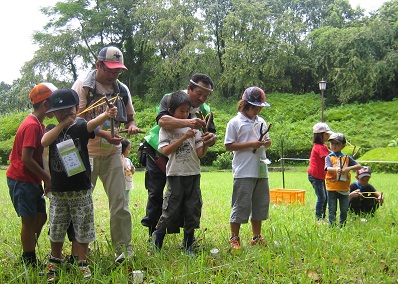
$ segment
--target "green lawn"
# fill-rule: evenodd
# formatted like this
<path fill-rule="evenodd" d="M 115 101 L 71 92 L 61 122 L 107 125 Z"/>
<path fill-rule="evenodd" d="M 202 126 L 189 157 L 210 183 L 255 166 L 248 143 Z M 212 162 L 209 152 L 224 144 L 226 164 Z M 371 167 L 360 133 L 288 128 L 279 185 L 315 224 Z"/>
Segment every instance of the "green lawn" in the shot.
<path fill-rule="evenodd" d="M 269 244 L 268 248 L 248 246 L 250 235 L 250 224 L 242 225 L 241 236 L 244 248 L 240 254 L 230 253 L 228 244 L 230 203 L 232 187 L 232 174 L 228 172 L 202 172 L 203 210 L 201 228 L 196 233 L 196 237 L 203 238 L 200 244 L 200 249 L 194 258 L 187 257 L 180 247 L 183 235 L 166 235 L 162 253 L 149 253 L 150 249 L 147 240 L 147 230 L 139 222 L 144 215 L 147 195 L 144 185 L 144 172 L 137 172 L 134 176 L 135 190 L 131 192 L 131 210 L 133 218 L 133 243 L 136 254 L 136 260 L 116 268 L 112 265 L 114 257 L 109 246 L 109 215 L 106 196 L 99 181 L 94 193 L 94 200 L 96 212 L 97 241 L 91 245 L 91 264 L 93 276 L 89 283 L 134 283 L 130 271 L 135 270 L 144 270 L 148 283 L 340 283 L 397 283 L 398 238 L 395 230 L 398 202 L 396 187 L 396 174 L 374 174 L 370 181 L 374 186 L 385 194 L 386 202 L 378 211 L 375 217 L 367 222 L 362 222 L 350 215 L 347 225 L 340 229 L 317 224 L 314 220 L 315 195 L 304 171 L 297 172 L 289 171 L 285 173 L 285 188 L 290 189 L 306 189 L 305 204 L 270 205 L 270 219 L 263 223 L 263 235 Z M 20 239 L 20 221 L 13 208 L 8 193 L 5 177 L 5 170 L 0 170 L 1 221 L 0 250 L 0 283 L 46 283 L 45 277 L 41 277 L 38 272 L 25 269 L 18 264 L 21 252 Z M 50 252 L 46 226 L 39 242 L 39 258 L 45 261 L 46 255 Z M 282 188 L 282 174 L 279 172 L 270 172 L 270 188 Z M 81 278 L 74 272 L 61 274 L 61 283 L 82 283 Z M 211 248 L 219 248 L 220 252 L 218 258 L 213 258 L 210 253 Z M 70 247 L 67 242 L 65 249 Z"/>

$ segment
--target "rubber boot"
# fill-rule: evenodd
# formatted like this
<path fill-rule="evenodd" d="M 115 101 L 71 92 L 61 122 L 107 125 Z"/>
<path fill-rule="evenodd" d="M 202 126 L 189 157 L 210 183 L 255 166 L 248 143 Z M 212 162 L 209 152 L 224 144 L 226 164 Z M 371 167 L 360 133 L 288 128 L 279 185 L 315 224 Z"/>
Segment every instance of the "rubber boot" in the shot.
<path fill-rule="evenodd" d="M 153 234 L 155 230 L 155 227 L 150 226 L 149 225 L 148 230 L 149 235 L 148 242 L 152 242 L 153 238 Z"/>
<path fill-rule="evenodd" d="M 165 233 L 161 233 L 157 231 L 155 231 L 153 232 L 154 238 L 154 242 L 155 246 L 157 249 L 161 249 L 162 247 L 163 242 L 165 235 Z"/>
<path fill-rule="evenodd" d="M 187 254 L 189 255 L 193 253 L 192 249 L 192 245 L 194 241 L 194 233 L 185 233 L 184 231 L 184 236 L 183 245 L 185 249 Z"/>

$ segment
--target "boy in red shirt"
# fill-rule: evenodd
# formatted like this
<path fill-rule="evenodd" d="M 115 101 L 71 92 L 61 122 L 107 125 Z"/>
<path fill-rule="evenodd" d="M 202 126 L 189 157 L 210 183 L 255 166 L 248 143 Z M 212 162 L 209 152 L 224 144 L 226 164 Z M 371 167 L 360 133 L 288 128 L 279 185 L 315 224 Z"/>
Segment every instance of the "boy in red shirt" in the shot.
<path fill-rule="evenodd" d="M 32 89 L 29 95 L 33 105 L 33 112 L 27 116 L 18 129 L 15 138 L 12 150 L 9 158 L 10 164 L 6 172 L 7 180 L 10 196 L 17 214 L 21 217 L 22 222 L 21 235 L 22 249 L 23 247 L 22 261 L 26 264 L 36 267 L 38 263 L 36 256 L 35 247 L 43 226 L 47 220 L 46 210 L 46 206 L 43 194 L 42 180 L 44 183 L 44 188 L 47 192 L 50 188 L 51 182 L 50 177 L 43 168 L 43 159 L 42 161 L 43 148 L 41 144 L 41 139 L 44 133 L 45 128 L 43 121 L 50 106 L 47 100 L 52 93 L 57 89 L 52 83 L 40 83 Z"/>

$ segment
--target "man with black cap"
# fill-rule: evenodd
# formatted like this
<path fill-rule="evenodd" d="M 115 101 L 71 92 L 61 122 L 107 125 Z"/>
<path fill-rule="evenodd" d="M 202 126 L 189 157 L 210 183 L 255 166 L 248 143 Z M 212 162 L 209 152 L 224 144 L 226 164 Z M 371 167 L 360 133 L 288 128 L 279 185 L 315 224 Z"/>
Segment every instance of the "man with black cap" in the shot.
<path fill-rule="evenodd" d="M 96 69 L 90 72 L 84 80 L 77 79 L 72 88 L 79 94 L 79 115 L 88 121 L 105 111 L 106 106 L 104 97 L 115 104 L 118 109 L 117 117 L 113 120 L 109 120 L 103 124 L 95 139 L 90 140 L 88 147 L 92 169 L 92 182 L 95 187 L 98 176 L 101 180 L 109 200 L 110 216 L 110 227 L 112 244 L 115 248 L 117 254 L 115 262 L 120 263 L 134 254 L 131 245 L 131 236 L 132 230 L 131 215 L 126 197 L 124 193 L 125 188 L 125 184 L 121 154 L 121 142 L 123 138 L 114 131 L 123 123 L 128 135 L 135 134 L 141 131 L 136 125 L 134 119 L 135 110 L 132 104 L 130 91 L 127 86 L 119 81 L 118 78 L 122 71 L 127 69 L 124 63 L 122 52 L 115 46 L 104 47 L 99 53 L 96 65 Z"/>

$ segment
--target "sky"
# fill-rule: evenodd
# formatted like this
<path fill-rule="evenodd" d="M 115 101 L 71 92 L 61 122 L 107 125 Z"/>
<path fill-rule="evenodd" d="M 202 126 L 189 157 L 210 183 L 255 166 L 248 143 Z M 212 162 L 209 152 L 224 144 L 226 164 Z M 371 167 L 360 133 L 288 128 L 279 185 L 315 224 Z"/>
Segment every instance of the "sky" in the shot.
<path fill-rule="evenodd" d="M 2 41 L 0 48 L 0 54 L 2 54 L 2 67 L 0 70 L 0 82 L 4 82 L 10 84 L 15 80 L 21 77 L 20 70 L 24 63 L 33 58 L 34 52 L 38 48 L 32 42 L 32 36 L 35 31 L 40 31 L 47 22 L 46 18 L 40 11 L 40 7 L 53 6 L 58 0 L 8 0 L 2 2 L 2 15 L 0 18 L 0 34 Z M 369 12 L 378 8 L 386 1 L 366 0 L 349 0 L 350 4 L 355 8 L 357 5 Z"/>

